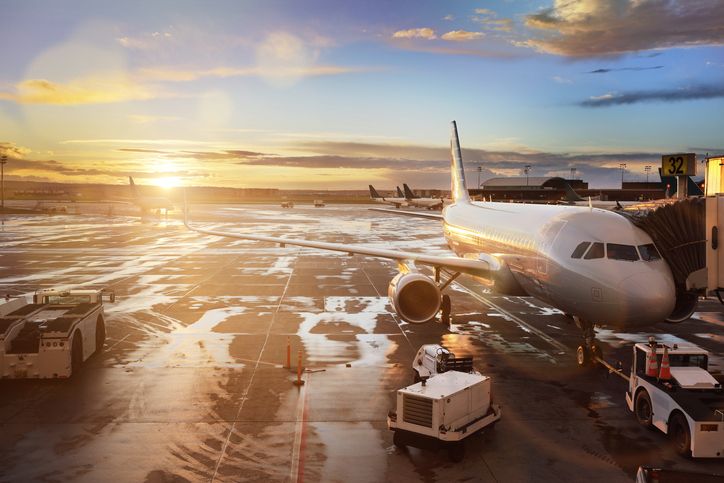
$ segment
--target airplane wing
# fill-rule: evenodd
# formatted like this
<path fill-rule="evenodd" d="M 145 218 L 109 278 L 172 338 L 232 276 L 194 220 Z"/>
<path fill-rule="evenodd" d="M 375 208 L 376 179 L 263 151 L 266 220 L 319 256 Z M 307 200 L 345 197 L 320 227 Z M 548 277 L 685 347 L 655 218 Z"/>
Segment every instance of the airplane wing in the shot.
<path fill-rule="evenodd" d="M 493 272 L 500 268 L 493 260 L 485 261 L 477 259 L 467 259 L 456 257 L 447 257 L 428 255 L 416 253 L 352 245 L 286 238 L 255 235 L 250 235 L 242 233 L 213 230 L 192 226 L 188 219 L 188 211 L 184 209 L 184 223 L 187 228 L 202 234 L 278 244 L 282 247 L 289 245 L 324 250 L 382 258 L 396 261 L 399 265 L 414 264 L 419 264 L 482 277 L 489 278 Z"/>
<path fill-rule="evenodd" d="M 406 216 L 425 218 L 428 219 L 443 220 L 443 215 L 439 214 L 420 212 L 415 212 L 395 210 L 382 208 L 369 208 L 369 210 Z"/>

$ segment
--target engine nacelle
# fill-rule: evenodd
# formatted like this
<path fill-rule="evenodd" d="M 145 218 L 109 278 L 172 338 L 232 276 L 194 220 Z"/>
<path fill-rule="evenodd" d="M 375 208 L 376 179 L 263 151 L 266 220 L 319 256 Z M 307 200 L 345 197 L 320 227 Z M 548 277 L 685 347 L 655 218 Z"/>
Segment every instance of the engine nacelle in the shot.
<path fill-rule="evenodd" d="M 432 279 L 419 273 L 413 272 L 399 274 L 393 278 L 388 287 L 388 296 L 396 312 L 404 321 L 417 324 L 427 322 L 434 318 L 441 308 L 441 293 L 439 288 Z"/>
<path fill-rule="evenodd" d="M 681 290 L 677 290 L 675 306 L 673 312 L 665 321 L 669 323 L 680 323 L 690 318 L 697 308 L 698 298 L 698 294 L 694 292 L 689 292 Z"/>

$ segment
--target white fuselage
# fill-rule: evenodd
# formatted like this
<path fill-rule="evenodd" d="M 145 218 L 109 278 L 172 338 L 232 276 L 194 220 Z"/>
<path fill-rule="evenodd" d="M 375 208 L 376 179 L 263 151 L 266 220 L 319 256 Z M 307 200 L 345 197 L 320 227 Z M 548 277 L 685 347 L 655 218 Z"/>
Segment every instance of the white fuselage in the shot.
<path fill-rule="evenodd" d="M 382 197 L 380 198 L 372 198 L 373 201 L 379 203 L 392 205 L 398 207 L 404 206 L 408 206 L 408 200 L 404 198 L 396 197 Z"/>
<path fill-rule="evenodd" d="M 457 255 L 467 258 L 493 256 L 510 270 L 514 278 L 525 292 L 550 304 L 567 314 L 574 315 L 592 323 L 624 327 L 651 325 L 665 320 L 673 311 L 675 300 L 675 286 L 671 272 L 666 262 L 660 258 L 650 261 L 640 259 L 633 261 L 609 258 L 608 243 L 637 247 L 653 243 L 650 237 L 621 215 L 606 210 L 584 207 L 485 202 L 451 204 L 444 209 L 444 235 L 450 247 Z M 603 243 L 606 248 L 605 255 L 595 258 L 572 258 L 573 253 L 581 242 Z"/>
<path fill-rule="evenodd" d="M 407 199 L 408 205 L 415 207 L 427 208 L 431 209 L 434 208 L 441 209 L 443 206 L 443 200 L 434 198 L 413 198 Z"/>

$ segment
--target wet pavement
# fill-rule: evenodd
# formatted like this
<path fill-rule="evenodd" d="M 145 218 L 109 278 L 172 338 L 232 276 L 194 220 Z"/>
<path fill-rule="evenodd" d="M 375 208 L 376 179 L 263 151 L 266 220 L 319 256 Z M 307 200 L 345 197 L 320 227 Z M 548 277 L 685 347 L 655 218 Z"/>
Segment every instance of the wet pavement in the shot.
<path fill-rule="evenodd" d="M 65 285 L 106 286 L 116 291 L 117 303 L 106 306 L 108 338 L 103 352 L 92 357 L 81 371 L 69 381 L 0 381 L 0 481 L 581 481 L 632 481 L 639 464 L 724 473 L 724 461 L 690 461 L 675 455 L 664 434 L 640 427 L 624 405 L 625 382 L 598 369 L 579 369 L 573 360 L 580 333 L 559 312 L 534 299 L 491 295 L 483 285 L 464 276 L 449 289 L 453 299 L 453 323 L 450 328 L 435 323 L 408 325 L 396 318 L 386 298 L 387 285 L 397 271 L 391 261 L 198 235 L 186 230 L 177 218 L 163 219 L 104 214 L 103 206 L 93 210 L 83 206 L 80 215 L 5 217 L 0 230 L 0 293 L 29 294 L 38 288 Z M 395 448 L 384 418 L 394 403 L 394 391 L 412 382 L 411 359 L 423 343 L 441 343 L 460 355 L 474 355 L 477 369 L 493 378 L 495 400 L 503 406 L 503 418 L 495 428 L 468 439 L 465 461 L 452 464 L 445 453 Z M 294 207 L 251 206 L 198 206 L 192 210 L 196 223 L 263 234 L 293 236 L 447 254 L 438 222 L 371 212 L 363 206 Z M 711 371 L 724 372 L 724 312 L 718 303 L 702 302 L 694 319 L 678 325 L 662 325 L 644 333 L 598 332 L 607 358 L 629 367 L 632 341 L 645 341 L 650 333 L 662 339 L 694 343 L 712 352 Z M 305 386 L 294 386 L 298 350 L 302 352 Z M 292 348 L 292 369 L 283 368 L 288 342 Z"/>

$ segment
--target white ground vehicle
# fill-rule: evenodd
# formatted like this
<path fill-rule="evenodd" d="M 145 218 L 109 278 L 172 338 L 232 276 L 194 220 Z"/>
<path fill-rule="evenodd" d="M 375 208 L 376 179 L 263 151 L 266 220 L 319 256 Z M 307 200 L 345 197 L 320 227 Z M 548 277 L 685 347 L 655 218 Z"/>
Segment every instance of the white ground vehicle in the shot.
<path fill-rule="evenodd" d="M 0 305 L 0 377 L 5 378 L 68 378 L 93 354 L 102 348 L 105 340 L 105 327 L 103 311 L 103 297 L 107 295 L 111 302 L 115 298 L 113 293 L 100 290 L 66 290 L 44 289 L 36 292 L 30 304 L 23 298 L 15 299 Z"/>
<path fill-rule="evenodd" d="M 324 201 L 320 199 L 316 199 L 313 201 L 314 207 L 324 207 L 325 205 Z"/>
<path fill-rule="evenodd" d="M 702 457 L 724 457 L 724 394 L 721 384 L 707 371 L 708 361 L 708 354 L 705 350 L 695 347 L 664 346 L 653 341 L 648 344 L 642 343 L 635 344 L 629 386 L 626 396 L 627 405 L 642 425 L 657 428 L 670 436 L 677 452 L 685 456 Z M 660 368 L 665 347 L 668 352 L 671 376 L 671 380 L 661 380 L 656 377 L 646 375 L 646 357 L 654 351 Z"/>
<path fill-rule="evenodd" d="M 456 357 L 455 354 L 438 344 L 427 344 L 420 347 L 413 361 L 413 378 L 415 383 L 419 382 L 424 378 L 429 378 L 442 373 L 450 371 L 454 371 L 470 373 L 474 373 L 472 357 Z"/>
<path fill-rule="evenodd" d="M 398 447 L 411 446 L 430 449 L 446 448 L 451 459 L 459 462 L 464 456 L 464 439 L 497 422 L 501 416 L 500 406 L 493 404 L 491 378 L 472 371 L 472 358 L 465 358 L 465 366 L 470 368 L 464 371 L 452 370 L 454 355 L 439 345 L 426 345 L 421 347 L 413 362 L 416 377 L 420 377 L 421 381 L 397 391 L 396 400 L 396 409 L 389 412 L 387 420 L 388 429 L 394 431 L 393 443 Z M 451 362 L 446 367 L 442 361 Z M 432 367 L 431 371 L 425 367 Z"/>

